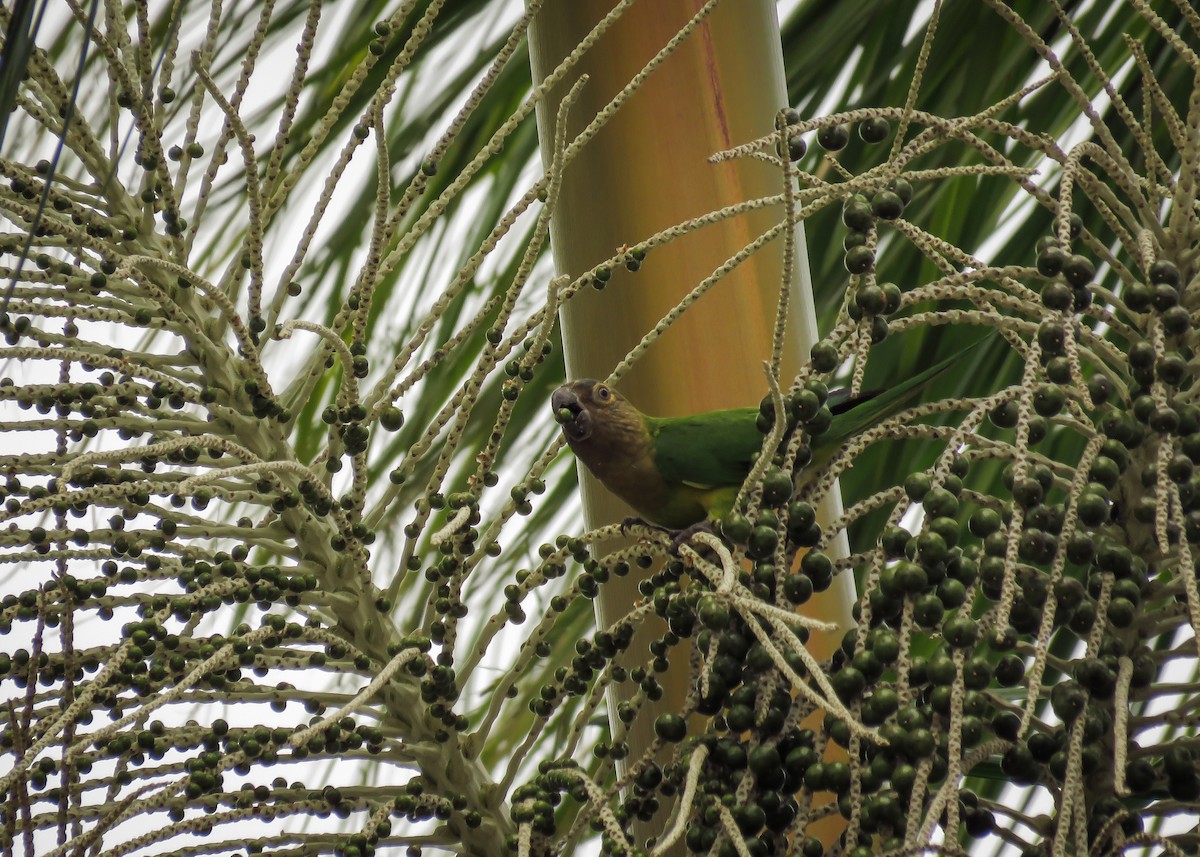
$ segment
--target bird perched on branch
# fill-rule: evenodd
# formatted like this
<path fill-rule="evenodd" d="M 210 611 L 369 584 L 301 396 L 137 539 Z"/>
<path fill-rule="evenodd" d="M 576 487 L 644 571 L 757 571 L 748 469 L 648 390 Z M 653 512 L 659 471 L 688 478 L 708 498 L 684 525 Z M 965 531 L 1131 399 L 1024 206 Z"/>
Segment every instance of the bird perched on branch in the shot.
<path fill-rule="evenodd" d="M 588 378 L 565 383 L 551 395 L 552 409 L 573 452 L 602 483 L 649 522 L 677 531 L 720 518 L 729 512 L 770 427 L 773 412 L 767 399 L 762 408 L 748 407 L 713 411 L 680 417 L 655 417 L 644 414 L 608 384 Z M 851 397 L 844 389 L 823 396 L 822 384 L 807 388 L 789 399 L 790 417 L 811 434 L 811 459 L 797 475 L 797 486 L 820 472 L 850 439 L 904 409 L 930 381 L 962 357 L 961 353 L 891 388 Z"/>

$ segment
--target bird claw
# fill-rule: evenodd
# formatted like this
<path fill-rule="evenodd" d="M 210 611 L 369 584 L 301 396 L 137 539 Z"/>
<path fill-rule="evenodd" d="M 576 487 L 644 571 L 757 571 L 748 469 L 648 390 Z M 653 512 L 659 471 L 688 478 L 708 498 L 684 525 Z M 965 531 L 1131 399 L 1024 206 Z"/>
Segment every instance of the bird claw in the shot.
<path fill-rule="evenodd" d="M 701 532 L 714 533 L 712 522 L 707 519 L 705 519 L 673 533 L 670 551 L 672 555 L 678 556 L 682 546 L 690 541 L 692 537 Z"/>
<path fill-rule="evenodd" d="M 655 532 L 668 534 L 674 531 L 653 523 L 643 518 L 636 516 L 629 516 L 624 519 L 620 526 L 620 531 L 622 536 L 631 537 L 635 534 L 631 532 L 635 527 L 648 529 Z"/>
<path fill-rule="evenodd" d="M 623 520 L 620 527 L 621 535 L 632 538 L 636 535 L 632 530 L 637 527 L 670 537 L 669 553 L 673 556 L 679 557 L 681 547 L 688 542 L 697 534 L 701 532 L 714 533 L 712 522 L 706 519 L 695 523 L 684 528 L 676 530 L 656 524 L 636 516 L 630 516 Z M 702 546 L 701 551 L 706 550 Z"/>

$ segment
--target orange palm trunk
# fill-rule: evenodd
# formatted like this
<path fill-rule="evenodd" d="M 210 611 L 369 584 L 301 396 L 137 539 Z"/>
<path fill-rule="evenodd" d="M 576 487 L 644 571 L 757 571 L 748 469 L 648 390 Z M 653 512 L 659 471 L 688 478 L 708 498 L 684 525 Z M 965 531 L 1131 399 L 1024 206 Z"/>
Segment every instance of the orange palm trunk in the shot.
<path fill-rule="evenodd" d="M 770 0 L 723 2 L 692 32 L 567 167 L 550 232 L 557 273 L 575 277 L 658 231 L 731 204 L 779 194 L 784 186 L 779 168 L 747 159 L 711 164 L 712 154 L 773 132 L 776 114 L 787 102 L 775 4 Z M 725 277 L 674 324 L 618 384 L 623 393 L 647 413 L 669 416 L 758 403 L 768 390 L 762 365 L 769 358 L 782 275 L 783 241 L 777 238 Z M 568 376 L 604 378 L 669 310 L 727 259 L 784 218 L 780 205 L 711 225 L 650 251 L 638 272 L 616 271 L 604 291 L 587 290 L 561 309 Z M 636 3 L 590 51 L 576 71 L 539 107 L 538 120 L 546 164 L 559 100 L 582 72 L 590 76 L 570 114 L 568 140 L 584 127 L 702 7 L 700 0 L 658 0 Z M 530 41 L 534 78 L 541 81 L 614 5 L 614 0 L 549 0 L 536 18 Z M 801 240 L 792 288 L 792 309 L 783 365 L 785 378 L 800 366 L 816 331 Z M 581 469 L 585 515 L 589 528 L 621 519 L 631 511 Z M 602 628 L 627 613 L 640 596 L 633 575 L 606 584 L 596 605 Z M 664 710 L 680 710 L 689 680 L 685 663 L 659 676 L 665 687 Z M 836 621 L 846 619 L 848 599 L 837 593 L 806 606 L 806 611 Z M 652 740 L 652 717 L 639 717 L 628 737 L 634 760 Z M 638 661 L 646 659 L 646 644 L 665 628 L 644 628 L 631 649 Z M 826 656 L 828 643 L 814 640 L 814 654 Z"/>

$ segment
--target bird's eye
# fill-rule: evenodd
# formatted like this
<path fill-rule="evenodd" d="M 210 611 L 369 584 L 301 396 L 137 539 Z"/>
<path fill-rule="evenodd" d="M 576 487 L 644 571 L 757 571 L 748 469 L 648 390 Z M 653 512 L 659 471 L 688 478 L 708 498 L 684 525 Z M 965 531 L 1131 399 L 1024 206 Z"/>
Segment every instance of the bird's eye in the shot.
<path fill-rule="evenodd" d="M 604 385 L 597 385 L 595 392 L 596 398 L 600 401 L 605 402 L 610 400 L 612 395 L 610 390 Z"/>

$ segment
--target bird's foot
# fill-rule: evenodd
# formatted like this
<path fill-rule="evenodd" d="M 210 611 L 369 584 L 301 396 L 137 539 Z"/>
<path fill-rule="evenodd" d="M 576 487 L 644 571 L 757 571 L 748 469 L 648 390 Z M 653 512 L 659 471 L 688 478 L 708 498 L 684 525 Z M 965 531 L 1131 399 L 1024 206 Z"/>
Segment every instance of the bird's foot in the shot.
<path fill-rule="evenodd" d="M 621 524 L 621 532 L 623 536 L 632 537 L 639 535 L 635 530 L 639 529 L 669 538 L 669 553 L 673 556 L 679 556 L 681 546 L 687 543 L 697 534 L 702 532 L 713 533 L 714 529 L 711 521 L 706 519 L 677 530 L 659 525 L 636 516 L 632 516 L 624 519 Z M 708 550 L 707 546 L 702 546 L 698 550 L 704 556 Z"/>
<path fill-rule="evenodd" d="M 634 528 L 640 528 L 661 534 L 672 534 L 674 531 L 637 516 L 629 516 L 624 519 L 621 524 L 620 529 L 622 536 L 631 537 L 635 535 Z"/>
<path fill-rule="evenodd" d="M 701 532 L 714 533 L 712 523 L 709 519 L 704 519 L 685 528 L 673 532 L 670 551 L 672 555 L 678 556 L 680 551 L 681 546 L 687 543 L 697 534 Z"/>

